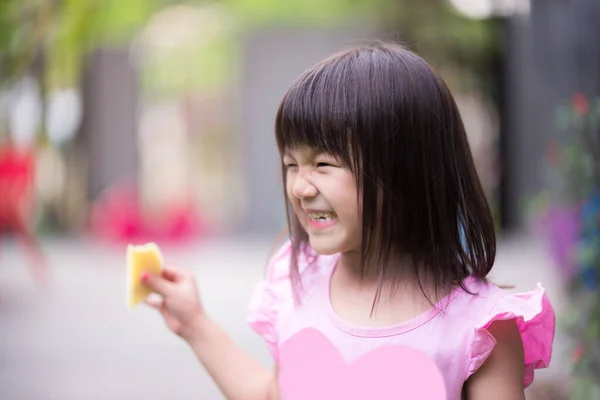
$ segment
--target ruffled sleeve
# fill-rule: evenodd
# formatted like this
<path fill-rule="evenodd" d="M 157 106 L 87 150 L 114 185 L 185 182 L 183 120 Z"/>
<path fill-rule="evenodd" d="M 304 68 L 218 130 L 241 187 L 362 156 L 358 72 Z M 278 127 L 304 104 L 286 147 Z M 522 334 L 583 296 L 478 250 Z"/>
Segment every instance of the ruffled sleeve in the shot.
<path fill-rule="evenodd" d="M 488 312 L 475 327 L 474 337 L 471 344 L 470 359 L 467 378 L 481 367 L 494 348 L 496 341 L 487 329 L 494 321 L 516 319 L 522 339 L 524 350 L 525 376 L 524 381 L 525 388 L 532 383 L 534 376 L 534 370 L 548 367 L 551 359 L 553 342 L 555 333 L 555 314 L 544 288 L 538 283 L 537 290 L 529 292 L 516 294 L 502 294 Z"/>
<path fill-rule="evenodd" d="M 290 277 L 290 265 L 291 243 L 288 241 L 270 258 L 266 278 L 258 283 L 250 299 L 250 303 L 247 315 L 247 321 L 250 326 L 267 344 L 274 360 L 278 362 L 278 331 L 277 327 L 279 311 L 283 303 L 292 296 Z"/>

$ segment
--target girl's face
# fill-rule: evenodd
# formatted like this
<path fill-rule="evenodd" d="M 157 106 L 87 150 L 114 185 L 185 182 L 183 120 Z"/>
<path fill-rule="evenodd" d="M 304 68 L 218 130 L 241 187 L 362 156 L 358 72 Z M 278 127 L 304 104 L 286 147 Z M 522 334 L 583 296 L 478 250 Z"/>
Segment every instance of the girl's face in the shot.
<path fill-rule="evenodd" d="M 303 228 L 308 234 L 311 247 L 319 254 L 327 255 L 357 250 L 361 247 L 361 228 L 362 214 L 357 199 L 357 187 L 353 174 L 334 157 L 330 155 L 318 152 L 308 147 L 303 147 L 296 149 L 289 149 L 284 153 L 283 162 L 286 168 L 286 193 L 294 211 Z"/>

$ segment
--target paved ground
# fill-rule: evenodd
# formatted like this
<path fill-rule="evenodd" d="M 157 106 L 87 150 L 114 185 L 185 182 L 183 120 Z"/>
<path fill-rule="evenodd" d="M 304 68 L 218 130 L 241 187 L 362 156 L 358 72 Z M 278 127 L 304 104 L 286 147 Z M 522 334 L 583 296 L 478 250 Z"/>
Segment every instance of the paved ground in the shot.
<path fill-rule="evenodd" d="M 142 307 L 130 312 L 126 309 L 124 295 L 125 273 L 125 252 L 123 248 L 103 245 L 82 239 L 62 239 L 43 242 L 54 269 L 54 291 L 45 294 L 38 291 L 28 275 L 20 248 L 5 242 L 0 250 L 0 400 L 73 400 L 96 399 L 100 400 L 217 399 L 223 398 L 183 342 L 169 333 L 153 310 Z M 207 309 L 244 348 L 266 365 L 270 364 L 266 348 L 261 341 L 245 324 L 244 317 L 247 301 L 253 287 L 262 274 L 270 244 L 267 240 L 234 240 L 198 244 L 194 246 L 163 248 L 164 255 L 171 264 L 191 267 L 197 274 Z M 559 285 L 540 246 L 531 240 L 519 237 L 502 241 L 494 278 L 497 282 L 517 285 L 516 290 L 533 289 L 537 281 L 542 281 L 558 309 L 564 305 Z M 551 379 L 563 373 L 562 339 L 559 335 L 552 368 L 536 375 L 541 379 Z"/>

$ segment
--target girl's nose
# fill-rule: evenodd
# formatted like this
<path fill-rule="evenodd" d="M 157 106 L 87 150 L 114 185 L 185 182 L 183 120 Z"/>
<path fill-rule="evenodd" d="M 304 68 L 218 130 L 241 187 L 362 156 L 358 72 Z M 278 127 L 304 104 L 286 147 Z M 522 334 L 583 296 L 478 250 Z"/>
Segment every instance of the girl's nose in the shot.
<path fill-rule="evenodd" d="M 314 197 L 317 195 L 318 191 L 316 188 L 305 175 L 298 174 L 295 179 L 292 190 L 293 194 L 299 199 Z"/>

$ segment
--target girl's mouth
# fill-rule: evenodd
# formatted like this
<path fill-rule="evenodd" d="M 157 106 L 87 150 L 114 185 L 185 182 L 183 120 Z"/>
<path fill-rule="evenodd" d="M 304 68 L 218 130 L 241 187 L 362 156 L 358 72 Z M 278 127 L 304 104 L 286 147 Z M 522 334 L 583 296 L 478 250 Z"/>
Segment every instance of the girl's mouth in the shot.
<path fill-rule="evenodd" d="M 321 229 L 329 227 L 333 225 L 337 222 L 338 218 L 336 212 L 316 211 L 306 213 L 308 214 L 308 221 L 311 227 L 317 229 Z"/>

